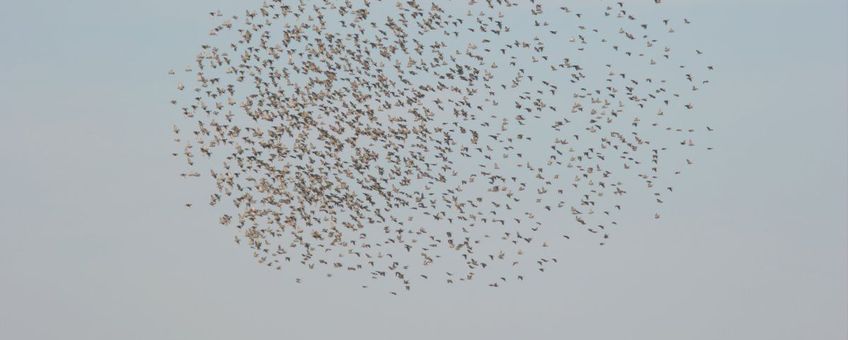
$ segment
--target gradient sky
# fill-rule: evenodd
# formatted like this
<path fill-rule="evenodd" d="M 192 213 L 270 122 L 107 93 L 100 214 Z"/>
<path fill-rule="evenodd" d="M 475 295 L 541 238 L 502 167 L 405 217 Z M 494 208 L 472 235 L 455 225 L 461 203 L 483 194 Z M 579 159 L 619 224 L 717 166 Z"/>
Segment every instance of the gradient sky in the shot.
<path fill-rule="evenodd" d="M 848 44 L 848 4 L 841 0 L 773 1 L 665 1 L 669 16 L 691 18 L 696 24 L 687 33 L 714 61 L 713 85 L 700 93 L 698 112 L 718 131 L 712 136 L 716 150 L 702 157 L 678 184 L 661 220 L 635 219 L 615 233 L 615 241 L 601 248 L 593 242 L 576 242 L 559 254 L 560 264 L 531 280 L 494 290 L 477 285 L 447 287 L 442 284 L 419 285 L 412 293 L 394 297 L 381 290 L 364 290 L 340 280 L 314 280 L 300 286 L 259 265 L 216 224 L 216 214 L 186 209 L 181 204 L 207 191 L 186 185 L 179 176 L 181 162 L 172 158 L 171 123 L 179 117 L 167 102 L 175 90 L 165 71 L 190 63 L 212 24 L 206 12 L 216 9 L 235 14 L 257 6 L 258 0 L 125 1 L 83 0 L 77 1 L 9 2 L 0 14 L 0 159 L 0 339 L 230 339 L 253 338 L 304 339 L 742 339 L 845 339 L 848 335 Z"/>

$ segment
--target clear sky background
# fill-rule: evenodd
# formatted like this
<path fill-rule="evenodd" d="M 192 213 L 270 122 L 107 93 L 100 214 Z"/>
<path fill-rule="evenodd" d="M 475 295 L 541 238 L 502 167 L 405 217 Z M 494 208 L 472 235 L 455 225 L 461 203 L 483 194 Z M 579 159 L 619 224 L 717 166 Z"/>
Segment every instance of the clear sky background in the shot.
<path fill-rule="evenodd" d="M 479 285 L 422 285 L 411 293 L 395 297 L 382 290 L 365 290 L 338 280 L 315 280 L 300 286 L 254 263 L 249 252 L 234 245 L 230 233 L 220 230 L 214 213 L 202 214 L 181 206 L 205 191 L 189 187 L 179 178 L 180 162 L 172 158 L 171 123 L 178 118 L 168 101 L 175 89 L 166 71 L 189 63 L 213 24 L 206 12 L 217 9 L 236 14 L 257 6 L 257 0 L 119 1 L 83 0 L 79 1 L 4 1 L 0 15 L 0 217 L 0 339 L 333 339 L 845 339 L 848 335 L 848 34 L 848 4 L 843 0 L 771 1 L 665 1 L 669 16 L 691 18 L 696 24 L 686 33 L 714 59 L 713 85 L 702 91 L 698 111 L 717 130 L 712 137 L 716 150 L 701 158 L 675 187 L 675 197 L 665 205 L 663 220 L 630 220 L 607 247 L 580 241 L 561 251 L 559 265 L 546 268 L 546 275 L 498 289 L 484 289 Z"/>

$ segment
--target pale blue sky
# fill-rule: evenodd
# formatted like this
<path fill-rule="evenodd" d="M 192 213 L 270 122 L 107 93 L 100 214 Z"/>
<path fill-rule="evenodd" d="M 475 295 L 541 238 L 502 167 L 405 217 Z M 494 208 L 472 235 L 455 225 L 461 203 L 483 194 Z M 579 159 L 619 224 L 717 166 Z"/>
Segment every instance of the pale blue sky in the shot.
<path fill-rule="evenodd" d="M 233 245 L 231 235 L 216 225 L 216 215 L 188 211 L 181 203 L 206 191 L 188 186 L 179 179 L 180 164 L 168 155 L 173 146 L 169 130 L 176 116 L 167 101 L 173 93 L 173 81 L 165 72 L 189 63 L 212 23 L 206 13 L 214 9 L 240 13 L 259 1 L 84 1 L 4 2 L 0 25 L 0 155 L 0 339 L 226 339 L 272 337 L 290 339 L 443 339 L 463 337 L 469 339 L 844 339 L 848 334 L 848 70 L 848 4 L 839 0 L 789 1 L 666 1 L 670 17 L 688 17 L 696 23 L 687 33 L 717 64 L 712 86 L 701 93 L 698 110 L 717 131 L 712 137 L 717 151 L 704 156 L 679 184 L 661 220 L 633 219 L 607 247 L 580 241 L 560 251 L 560 265 L 547 268 L 547 275 L 499 289 L 423 283 L 411 294 L 394 297 L 381 290 L 363 290 L 339 280 L 315 280 L 300 286 L 253 263 L 250 253 Z"/>

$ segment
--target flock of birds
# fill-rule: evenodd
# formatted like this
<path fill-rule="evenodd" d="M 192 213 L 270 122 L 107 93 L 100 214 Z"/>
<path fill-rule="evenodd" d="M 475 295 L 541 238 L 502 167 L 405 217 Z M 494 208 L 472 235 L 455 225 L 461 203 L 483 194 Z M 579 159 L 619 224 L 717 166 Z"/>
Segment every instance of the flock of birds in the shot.
<path fill-rule="evenodd" d="M 185 120 L 173 128 L 182 151 L 172 154 L 188 162 L 184 177 L 209 177 L 215 185 L 208 204 L 221 209 L 220 224 L 236 228 L 235 242 L 250 247 L 259 264 L 295 274 L 297 283 L 312 270 L 326 275 L 362 273 L 364 280 L 387 279 L 408 291 L 417 280 L 474 281 L 497 287 L 543 270 L 558 260 L 549 249 L 576 236 L 594 236 L 602 246 L 614 231 L 628 194 L 643 197 L 640 210 L 660 219 L 660 206 L 673 189 L 670 180 L 693 162 L 689 155 L 703 148 L 695 139 L 713 129 L 674 126 L 694 119 L 693 95 L 709 82 L 698 75 L 714 69 L 709 64 L 681 65 L 676 60 L 701 61 L 701 50 L 671 48 L 665 41 L 691 22 L 686 19 L 643 19 L 620 2 L 585 1 L 561 2 L 492 0 L 458 3 L 418 0 L 407 1 L 347 0 L 298 1 L 273 0 L 240 16 L 225 17 L 221 12 L 209 13 L 221 22 L 209 32 L 217 43 L 203 45 L 194 62 L 184 70 L 194 81 L 176 84 L 181 96 L 172 100 Z M 652 2 L 644 11 L 657 15 Z"/>

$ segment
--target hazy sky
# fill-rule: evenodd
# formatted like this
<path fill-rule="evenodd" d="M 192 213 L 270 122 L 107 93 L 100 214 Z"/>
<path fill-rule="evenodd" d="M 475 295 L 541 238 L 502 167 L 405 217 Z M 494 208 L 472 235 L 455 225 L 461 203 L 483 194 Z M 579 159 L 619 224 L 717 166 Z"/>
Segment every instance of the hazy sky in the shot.
<path fill-rule="evenodd" d="M 665 1 L 669 16 L 691 18 L 696 24 L 687 33 L 718 65 L 698 103 L 698 113 L 715 128 L 715 151 L 702 157 L 678 184 L 661 220 L 635 219 L 616 232 L 614 241 L 601 248 L 594 242 L 576 242 L 559 253 L 560 265 L 548 267 L 545 275 L 494 290 L 472 285 L 421 284 L 412 293 L 394 297 L 381 290 L 364 290 L 341 280 L 313 280 L 302 286 L 260 266 L 217 225 L 215 214 L 200 214 L 181 205 L 207 191 L 190 189 L 179 177 L 181 163 L 171 157 L 171 122 L 179 118 L 168 102 L 175 89 L 166 71 L 189 63 L 212 25 L 207 12 L 218 8 L 233 14 L 258 5 L 259 1 L 131 1 L 83 0 L 3 3 L 0 20 L 0 161 L 0 339 L 237 339 L 246 338 L 321 339 L 845 339 L 848 335 L 848 50 L 848 6 L 844 0 L 770 1 Z"/>

